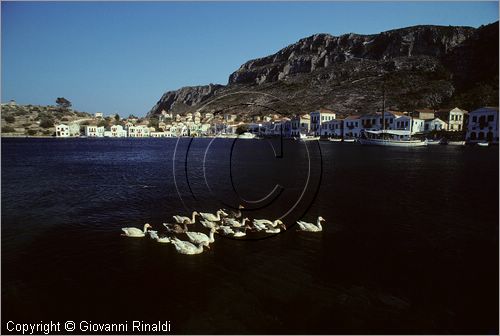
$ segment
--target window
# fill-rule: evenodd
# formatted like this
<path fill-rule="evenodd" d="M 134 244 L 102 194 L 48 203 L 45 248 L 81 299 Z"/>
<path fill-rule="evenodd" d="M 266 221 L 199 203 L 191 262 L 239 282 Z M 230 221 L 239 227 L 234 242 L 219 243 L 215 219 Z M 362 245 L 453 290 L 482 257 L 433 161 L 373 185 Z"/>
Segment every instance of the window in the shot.
<path fill-rule="evenodd" d="M 473 116 L 472 119 L 473 122 L 477 122 L 477 116 Z"/>
<path fill-rule="evenodd" d="M 494 119 L 494 115 L 488 115 L 488 119 L 487 117 L 488 122 L 495 120 Z"/>

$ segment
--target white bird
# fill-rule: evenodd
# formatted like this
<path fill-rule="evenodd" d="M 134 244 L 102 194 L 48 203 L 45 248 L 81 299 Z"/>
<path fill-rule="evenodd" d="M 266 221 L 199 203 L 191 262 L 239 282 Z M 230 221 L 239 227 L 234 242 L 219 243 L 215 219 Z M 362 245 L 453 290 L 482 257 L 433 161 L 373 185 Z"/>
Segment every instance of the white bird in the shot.
<path fill-rule="evenodd" d="M 183 226 L 182 228 L 179 224 L 175 224 L 163 223 L 168 232 L 175 233 L 184 233 L 188 231 L 188 229 L 186 223 L 183 224 Z"/>
<path fill-rule="evenodd" d="M 272 221 L 265 219 L 255 219 L 253 220 L 254 224 L 256 223 L 263 224 L 269 227 L 275 228 L 276 227 L 280 224 L 284 224 L 283 223 L 282 221 L 278 219 L 274 221 Z"/>
<path fill-rule="evenodd" d="M 146 232 L 150 234 L 149 235 L 151 239 L 155 239 L 155 240 L 159 238 L 158 233 L 157 235 L 158 231 L 154 230 L 150 230 Z"/>
<path fill-rule="evenodd" d="M 171 239 L 169 237 L 165 236 L 163 237 L 157 237 L 156 240 L 158 243 L 171 243 Z"/>
<path fill-rule="evenodd" d="M 233 237 L 237 237 L 235 238 L 246 236 L 246 230 L 252 227 L 248 226 L 248 225 L 243 228 L 244 229 L 239 229 L 234 231 Z"/>
<path fill-rule="evenodd" d="M 174 215 L 173 217 L 175 221 L 179 224 L 194 224 L 196 216 L 200 214 L 199 213 L 195 211 L 193 211 L 192 216 L 192 218 L 190 218 L 186 216 Z"/>
<path fill-rule="evenodd" d="M 286 226 L 283 224 L 279 224 L 278 227 L 267 227 L 269 228 L 264 231 L 267 233 L 273 233 L 271 234 L 280 233 L 282 228 L 282 230 L 286 230 Z"/>
<path fill-rule="evenodd" d="M 201 220 L 200 223 L 205 227 L 211 229 L 216 229 L 220 226 L 219 225 L 213 222 L 206 220 Z"/>
<path fill-rule="evenodd" d="M 221 219 L 220 215 L 227 216 L 229 215 L 222 210 L 218 210 L 216 213 L 216 215 L 214 215 L 210 213 L 199 213 L 199 214 L 203 219 L 214 222 L 218 221 L 222 220 Z"/>
<path fill-rule="evenodd" d="M 198 232 L 186 232 L 186 234 L 188 238 L 192 243 L 197 244 L 205 243 L 210 244 L 208 243 L 213 243 L 215 239 L 214 237 L 214 233 L 217 229 L 211 229 L 210 232 L 210 236 L 207 236 L 206 234 Z"/>
<path fill-rule="evenodd" d="M 268 229 L 268 227 L 264 224 L 254 220 L 252 223 L 253 225 L 252 229 L 254 229 L 256 231 L 263 231 Z"/>
<path fill-rule="evenodd" d="M 190 255 L 199 254 L 203 252 L 203 246 L 209 247 L 206 243 L 202 243 L 197 246 L 189 242 L 180 240 L 178 238 L 174 237 L 171 241 L 178 253 Z"/>
<path fill-rule="evenodd" d="M 222 230 L 225 235 L 235 234 L 233 233 L 235 233 L 230 226 L 220 226 L 219 228 Z"/>
<path fill-rule="evenodd" d="M 149 224 L 147 222 L 144 226 L 144 228 L 142 232 L 140 229 L 132 227 L 124 228 L 120 229 L 124 232 L 122 235 L 122 236 L 133 237 L 144 237 L 146 233 L 148 228 L 152 228 L 153 227 Z"/>
<path fill-rule="evenodd" d="M 297 221 L 297 223 L 299 226 L 299 230 L 302 231 L 314 232 L 318 232 L 322 231 L 321 221 L 325 221 L 325 219 L 323 217 L 319 216 L 317 220 L 317 224 L 308 223 L 303 221 Z"/>
<path fill-rule="evenodd" d="M 237 220 L 233 218 L 224 218 L 223 221 L 224 223 L 233 227 L 236 228 L 244 227 L 246 221 L 249 221 L 249 218 L 245 218 L 240 222 Z"/>

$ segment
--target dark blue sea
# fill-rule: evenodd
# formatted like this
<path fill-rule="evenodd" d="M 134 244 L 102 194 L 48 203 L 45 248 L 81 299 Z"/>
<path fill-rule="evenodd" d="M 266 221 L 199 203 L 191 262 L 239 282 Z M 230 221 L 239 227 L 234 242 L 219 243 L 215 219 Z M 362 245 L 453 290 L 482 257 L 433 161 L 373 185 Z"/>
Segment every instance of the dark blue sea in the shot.
<path fill-rule="evenodd" d="M 1 189 L 2 333 L 7 333 L 6 322 L 87 321 L 106 323 L 140 320 L 147 322 L 170 321 L 172 333 L 222 333 L 339 334 L 367 333 L 498 334 L 499 208 L 498 147 L 432 146 L 414 149 L 370 147 L 346 143 L 216 139 L 99 139 L 2 139 L 1 143 Z M 219 208 L 232 209 L 244 204 L 243 215 L 252 218 L 282 218 L 289 229 L 279 235 L 249 235 L 241 241 L 220 236 L 202 255 L 179 255 L 170 244 L 160 244 L 150 239 L 122 237 L 120 228 L 150 224 L 162 233 L 162 222 L 171 222 L 174 214 L 188 215 L 193 210 L 214 213 Z M 314 223 L 319 215 L 326 219 L 323 233 L 298 233 L 294 224 L 298 218 Z M 197 223 L 191 231 L 203 231 Z"/>

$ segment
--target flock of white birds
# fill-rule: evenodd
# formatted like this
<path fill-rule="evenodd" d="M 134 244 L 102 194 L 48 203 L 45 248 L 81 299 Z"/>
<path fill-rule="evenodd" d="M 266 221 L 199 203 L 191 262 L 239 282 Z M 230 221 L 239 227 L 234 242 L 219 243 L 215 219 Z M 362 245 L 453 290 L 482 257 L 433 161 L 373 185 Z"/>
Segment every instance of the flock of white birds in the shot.
<path fill-rule="evenodd" d="M 215 215 L 210 213 L 205 213 L 194 211 L 191 217 L 176 215 L 172 217 L 176 223 L 162 223 L 170 235 L 159 236 L 158 231 L 152 230 L 152 226 L 148 223 L 144 225 L 143 230 L 134 227 L 122 228 L 123 233 L 122 236 L 133 237 L 145 237 L 146 235 L 160 243 L 169 243 L 173 245 L 178 253 L 182 254 L 191 255 L 203 253 L 203 247 L 210 248 L 210 244 L 215 241 L 214 233 L 217 233 L 237 238 L 246 236 L 248 232 L 263 232 L 271 234 L 279 233 L 287 228 L 283 222 L 278 219 L 273 221 L 265 219 L 253 219 L 251 224 L 247 224 L 250 218 L 242 218 L 241 211 L 232 212 L 231 216 L 223 210 L 218 210 Z M 321 221 L 326 221 L 319 215 L 316 224 L 301 221 L 297 221 L 299 231 L 316 232 L 322 231 Z M 199 223 L 209 230 L 209 234 L 188 231 L 188 226 L 195 225 L 197 216 L 201 217 Z M 172 234 L 185 234 L 190 241 L 183 241 Z"/>

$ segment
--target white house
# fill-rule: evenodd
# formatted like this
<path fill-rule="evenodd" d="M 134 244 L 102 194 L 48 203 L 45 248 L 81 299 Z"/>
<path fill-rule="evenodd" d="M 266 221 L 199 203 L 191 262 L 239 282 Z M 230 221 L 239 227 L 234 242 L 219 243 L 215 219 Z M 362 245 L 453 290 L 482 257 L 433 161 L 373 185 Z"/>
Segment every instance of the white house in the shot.
<path fill-rule="evenodd" d="M 103 126 L 99 127 L 98 126 L 86 125 L 85 128 L 85 136 L 90 137 L 103 137 L 104 135 L 104 131 L 105 131 Z"/>
<path fill-rule="evenodd" d="M 310 115 L 306 114 L 298 116 L 296 116 L 291 119 L 291 128 L 290 135 L 293 137 L 299 137 L 301 133 L 302 134 L 308 134 L 310 127 Z"/>
<path fill-rule="evenodd" d="M 163 132 L 150 132 L 150 136 L 156 138 L 167 137 L 171 137 L 171 133 L 169 132 L 165 132 L 161 131 Z"/>
<path fill-rule="evenodd" d="M 124 129 L 123 126 L 119 125 L 114 125 L 110 127 L 111 133 L 111 137 L 127 137 L 127 130 Z"/>
<path fill-rule="evenodd" d="M 112 132 L 107 130 L 105 130 L 103 135 L 105 136 L 103 137 L 112 137 Z"/>
<path fill-rule="evenodd" d="M 412 118 L 412 125 L 411 134 L 422 133 L 425 131 L 425 121 L 421 119 L 417 118 Z"/>
<path fill-rule="evenodd" d="M 327 121 L 323 123 L 322 124 L 320 130 L 320 135 L 322 136 L 340 138 L 343 136 L 343 119 L 332 119 L 334 120 Z"/>
<path fill-rule="evenodd" d="M 424 129 L 425 132 L 436 131 L 447 130 L 447 123 L 442 120 L 438 118 L 433 118 L 435 119 L 425 120 Z"/>
<path fill-rule="evenodd" d="M 342 137 L 345 138 L 359 138 L 361 134 L 361 130 L 363 129 L 362 117 L 358 115 L 352 115 L 345 118 L 344 118 L 342 126 Z"/>
<path fill-rule="evenodd" d="M 448 126 L 448 131 L 460 131 L 464 130 L 464 123 L 465 117 L 468 112 L 457 107 L 450 110 L 441 110 L 436 113 L 439 117 L 443 121 L 447 122 Z"/>
<path fill-rule="evenodd" d="M 140 126 L 134 126 L 128 127 L 128 137 L 149 137 L 150 135 L 150 130 L 147 126 L 143 125 L 138 125 Z"/>
<path fill-rule="evenodd" d="M 225 122 L 232 122 L 236 120 L 237 116 L 236 114 L 225 114 L 224 117 Z"/>
<path fill-rule="evenodd" d="M 94 115 L 95 118 L 103 118 L 103 113 L 101 112 L 96 112 Z"/>
<path fill-rule="evenodd" d="M 68 126 L 64 124 L 60 124 L 55 127 L 56 130 L 55 135 L 56 133 L 56 137 L 69 137 L 70 135 L 70 133 L 69 126 Z"/>
<path fill-rule="evenodd" d="M 363 129 L 374 130 L 379 130 L 383 129 L 383 119 L 385 119 L 385 129 L 394 129 L 394 122 L 399 112 L 392 112 L 386 111 L 383 116 L 381 112 L 370 113 L 362 116 L 360 119 L 361 121 L 361 126 Z"/>
<path fill-rule="evenodd" d="M 498 107 L 484 107 L 473 111 L 469 113 L 469 119 L 467 127 L 466 138 L 467 142 L 482 142 L 487 141 L 493 143 L 499 143 L 499 135 L 498 131 L 499 123 L 499 116 Z"/>
<path fill-rule="evenodd" d="M 324 109 L 323 108 L 318 111 L 314 111 L 310 113 L 310 131 L 315 133 L 313 134 L 318 135 L 320 135 L 321 129 L 321 124 L 328 121 L 332 120 L 336 118 L 336 113 L 330 110 Z"/>

